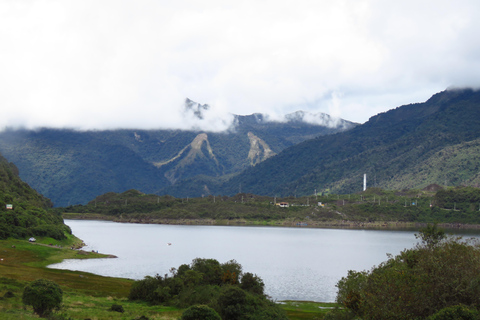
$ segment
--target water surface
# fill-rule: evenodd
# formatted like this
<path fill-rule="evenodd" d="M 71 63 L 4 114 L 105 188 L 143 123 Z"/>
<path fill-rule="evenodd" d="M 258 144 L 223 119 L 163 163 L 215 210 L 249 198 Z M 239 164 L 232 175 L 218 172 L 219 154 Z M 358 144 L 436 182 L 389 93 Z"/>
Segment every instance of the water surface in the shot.
<path fill-rule="evenodd" d="M 74 234 L 86 243 L 84 250 L 93 250 L 118 256 L 114 259 L 68 260 L 50 267 L 54 268 L 84 271 L 107 276 L 141 279 L 146 275 L 165 274 L 169 273 L 170 268 L 189 263 L 195 258 L 215 258 L 221 263 L 234 259 L 243 266 L 244 271 L 256 274 L 264 280 L 267 294 L 278 300 L 306 300 L 330 302 L 335 300 L 337 281 L 347 274 L 348 270 L 367 270 L 387 259 L 387 253 L 395 255 L 406 248 L 412 248 L 417 242 L 413 231 L 348 230 L 342 229 L 294 228 L 235 226 L 191 226 L 132 224 L 101 221 L 68 220 L 64 222 L 71 227 Z"/>

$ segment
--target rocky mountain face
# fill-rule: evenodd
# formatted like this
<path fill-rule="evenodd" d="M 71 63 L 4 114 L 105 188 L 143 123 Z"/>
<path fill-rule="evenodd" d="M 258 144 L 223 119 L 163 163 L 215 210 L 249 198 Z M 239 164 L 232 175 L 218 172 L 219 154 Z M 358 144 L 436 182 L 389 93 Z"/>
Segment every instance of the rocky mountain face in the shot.
<path fill-rule="evenodd" d="M 232 127 L 222 132 L 208 132 L 196 130 L 130 130 L 78 131 L 63 129 L 15 130 L 6 130 L 0 133 L 0 152 L 19 167 L 22 179 L 28 183 L 39 192 L 52 200 L 55 206 L 65 206 L 86 203 L 100 194 L 108 192 L 121 192 L 131 189 L 136 189 L 146 193 L 154 193 L 179 184 L 183 181 L 200 177 L 221 181 L 237 174 L 248 167 L 255 166 L 285 149 L 305 140 L 354 128 L 357 124 L 340 119 L 334 119 L 324 114 L 312 115 L 301 111 L 286 117 L 285 121 L 278 122 L 269 121 L 262 113 L 244 116 L 234 115 Z M 187 99 L 185 105 L 185 112 L 201 120 L 209 109 L 209 105 L 201 105 Z M 209 189 L 202 186 L 203 192 Z"/>

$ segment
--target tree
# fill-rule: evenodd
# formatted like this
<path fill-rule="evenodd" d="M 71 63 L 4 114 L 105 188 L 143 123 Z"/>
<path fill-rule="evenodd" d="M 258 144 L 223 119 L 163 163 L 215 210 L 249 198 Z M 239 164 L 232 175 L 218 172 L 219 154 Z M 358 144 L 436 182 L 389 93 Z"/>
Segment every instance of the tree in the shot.
<path fill-rule="evenodd" d="M 221 318 L 215 310 L 205 305 L 196 305 L 188 308 L 184 311 L 180 319 L 181 320 L 221 320 Z"/>
<path fill-rule="evenodd" d="M 237 319 L 242 319 L 245 314 L 249 313 L 249 307 L 247 301 L 247 295 L 245 291 L 238 287 L 234 286 L 228 286 L 223 290 L 218 299 L 218 304 L 220 311 L 220 313 L 224 319 L 236 320 Z"/>
<path fill-rule="evenodd" d="M 423 243 L 430 247 L 436 246 L 441 241 L 446 238 L 446 234 L 443 230 L 438 228 L 436 223 L 432 225 L 428 224 L 425 228 L 421 228 L 419 231 L 419 234 L 415 234 L 416 238 L 421 238 Z"/>
<path fill-rule="evenodd" d="M 245 290 L 258 295 L 263 295 L 264 293 L 264 283 L 262 279 L 256 275 L 248 272 L 242 276 L 241 281 L 240 287 L 244 290 Z"/>
<path fill-rule="evenodd" d="M 33 307 L 34 312 L 41 317 L 45 317 L 49 315 L 54 309 L 59 309 L 61 305 L 63 297 L 63 292 L 59 285 L 54 282 L 44 279 L 39 279 L 32 282 L 26 286 L 23 293 L 22 300 L 25 305 L 29 305 Z"/>
<path fill-rule="evenodd" d="M 222 273 L 223 271 L 222 280 L 225 283 L 234 284 L 238 284 L 240 276 L 242 273 L 242 266 L 235 260 L 231 260 L 227 262 L 222 264 L 221 263 Z"/>
<path fill-rule="evenodd" d="M 217 285 L 221 284 L 222 278 L 222 269 L 220 263 L 214 259 L 209 259 L 197 258 L 192 261 L 192 265 L 191 269 L 200 273 L 204 275 L 201 281 L 202 284 L 206 284 Z"/>

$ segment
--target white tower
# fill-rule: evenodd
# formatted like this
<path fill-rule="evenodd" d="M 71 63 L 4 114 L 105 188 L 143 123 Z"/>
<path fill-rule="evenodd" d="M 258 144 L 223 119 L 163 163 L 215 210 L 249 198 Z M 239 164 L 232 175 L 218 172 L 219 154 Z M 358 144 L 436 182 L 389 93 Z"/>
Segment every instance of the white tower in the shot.
<path fill-rule="evenodd" d="M 366 191 L 367 185 L 367 176 L 368 175 L 364 174 L 363 189 L 363 191 Z"/>

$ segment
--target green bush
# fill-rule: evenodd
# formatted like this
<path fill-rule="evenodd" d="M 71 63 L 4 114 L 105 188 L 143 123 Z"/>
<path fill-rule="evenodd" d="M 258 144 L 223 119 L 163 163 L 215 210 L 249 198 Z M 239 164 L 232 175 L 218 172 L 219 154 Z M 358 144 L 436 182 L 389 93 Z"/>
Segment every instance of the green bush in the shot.
<path fill-rule="evenodd" d="M 39 279 L 32 282 L 25 287 L 22 298 L 23 303 L 26 305 L 32 306 L 35 313 L 41 317 L 45 317 L 49 315 L 55 309 L 59 310 L 63 299 L 63 292 L 59 286 L 54 282 L 44 279 Z"/>
<path fill-rule="evenodd" d="M 270 320 L 286 319 L 284 312 L 280 307 L 268 299 L 263 293 L 264 282 L 258 277 L 250 273 L 245 273 L 242 277 L 242 266 L 233 259 L 221 265 L 216 259 L 202 259 L 198 258 L 193 260 L 191 265 L 182 265 L 177 269 L 171 268 L 171 276 L 166 275 L 162 277 L 158 275 L 154 277 L 147 276 L 143 280 L 135 281 L 131 288 L 129 299 L 146 301 L 153 304 L 173 305 L 180 308 L 185 308 L 196 305 L 208 305 L 218 313 L 224 315 L 224 319 L 255 319 Z M 247 291 L 243 290 L 241 286 L 245 287 Z M 241 278 L 242 282 L 237 281 Z"/>
<path fill-rule="evenodd" d="M 113 304 L 110 308 L 109 310 L 112 311 L 118 312 L 120 313 L 124 313 L 124 309 L 122 305 L 117 304 Z"/>
<path fill-rule="evenodd" d="M 338 289 L 337 302 L 365 320 L 374 319 L 424 319 L 445 308 L 457 305 L 464 305 L 468 307 L 475 307 L 480 305 L 480 277 L 478 271 L 480 267 L 480 242 L 472 240 L 465 241 L 461 239 L 451 238 L 437 242 L 438 238 L 435 229 L 430 239 L 422 237 L 423 243 L 412 249 L 401 252 L 398 256 L 390 258 L 368 272 L 358 272 L 350 271 L 347 277 L 340 280 L 337 285 Z"/>
<path fill-rule="evenodd" d="M 461 305 L 453 306 L 442 309 L 428 318 L 428 320 L 476 320 L 480 319 L 479 314 L 477 310 L 473 310 L 465 306 Z"/>
<path fill-rule="evenodd" d="M 213 309 L 205 305 L 196 305 L 188 308 L 184 311 L 180 319 L 181 320 L 221 320 L 221 318 L 217 312 Z"/>
<path fill-rule="evenodd" d="M 244 315 L 248 313 L 247 295 L 243 289 L 234 286 L 230 286 L 225 288 L 221 294 L 218 299 L 218 303 L 220 314 L 223 319 L 232 319 L 230 320 L 243 319 Z"/>

